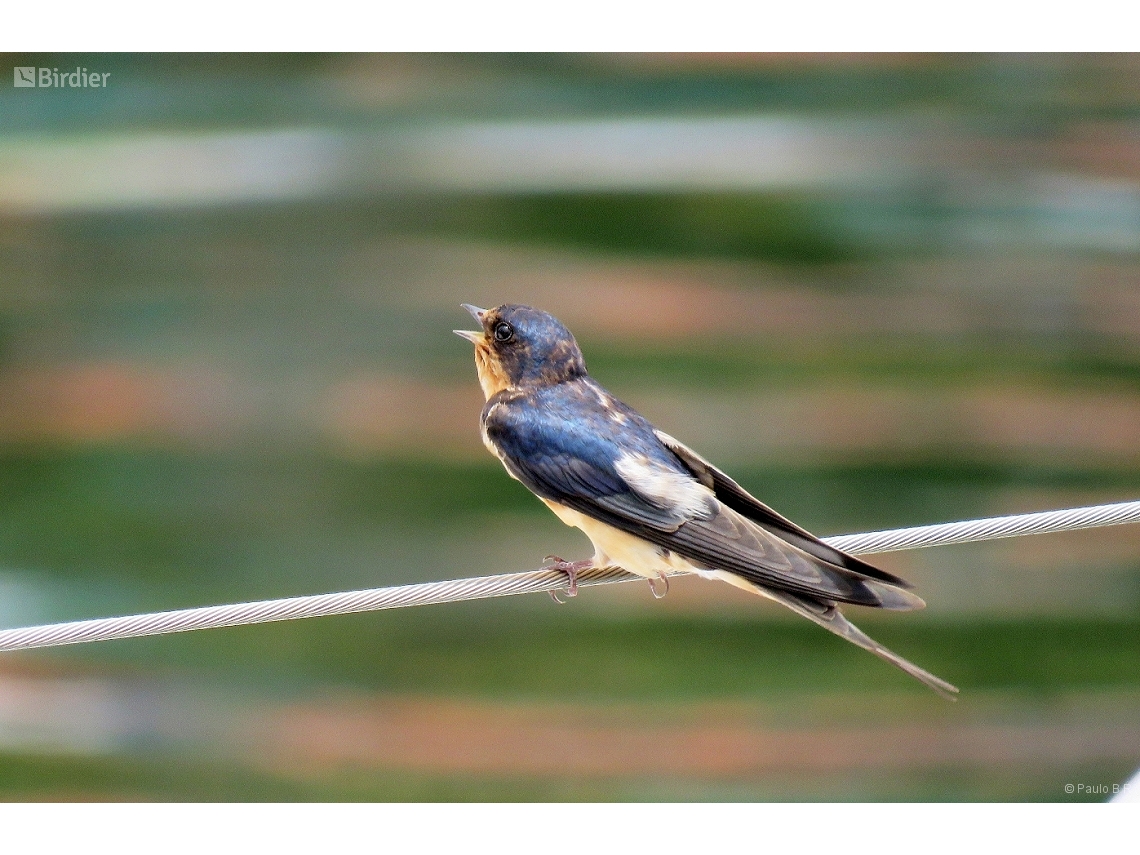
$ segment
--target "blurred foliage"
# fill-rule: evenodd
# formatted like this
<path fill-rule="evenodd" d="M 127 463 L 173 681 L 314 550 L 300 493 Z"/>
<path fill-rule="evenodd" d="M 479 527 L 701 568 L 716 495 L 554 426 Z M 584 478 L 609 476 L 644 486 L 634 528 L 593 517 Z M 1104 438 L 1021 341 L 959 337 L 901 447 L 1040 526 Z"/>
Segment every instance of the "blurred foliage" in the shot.
<path fill-rule="evenodd" d="M 370 802 L 403 801 L 415 802 L 704 801 L 731 802 L 832 800 L 855 801 L 1057 801 L 1062 781 L 1112 781 L 1124 779 L 1130 768 L 1122 763 L 1083 764 L 1060 769 L 1010 768 L 997 770 L 982 781 L 963 769 L 938 767 L 920 771 L 871 772 L 854 777 L 846 775 L 776 775 L 759 780 L 707 780 L 678 777 L 613 779 L 462 775 L 440 776 L 397 770 L 363 770 L 344 768 L 320 774 L 255 772 L 238 770 L 229 764 L 170 754 L 88 758 L 9 753 L 0 755 L 0 799 L 11 801 L 84 801 L 277 802 L 283 801 Z M 1100 801 L 1099 797 L 1073 795 L 1064 801 Z"/>
<path fill-rule="evenodd" d="M 949 387 L 983 383 L 1021 382 L 1040 387 L 1087 387 L 1096 383 L 1140 390 L 1140 354 L 1100 342 L 1057 342 L 1039 337 L 974 335 L 958 341 L 938 341 L 902 334 L 870 341 L 834 339 L 808 343 L 793 340 L 777 344 L 751 341 L 733 342 L 726 337 L 678 346 L 668 341 L 638 343 L 637 348 L 616 346 L 611 340 L 588 341 L 584 346 L 591 374 L 607 383 L 684 388 L 755 388 L 759 386 L 803 386 L 821 382 L 847 382 L 887 380 L 896 385 Z"/>
<path fill-rule="evenodd" d="M 857 54 L 754 57 L 604 54 L 244 54 L 54 53 L 23 52 L 6 55 L 11 65 L 97 68 L 114 73 L 117 86 L 96 93 L 62 90 L 49 93 L 51 100 L 20 98 L 21 93 L 1 92 L 0 130 L 149 127 L 275 126 L 287 120 L 307 123 L 418 119 L 425 115 L 478 118 L 673 114 L 679 112 L 837 114 L 861 115 L 879 120 L 929 113 L 983 123 L 1015 133 L 1039 133 L 1075 120 L 1114 120 L 1136 118 L 1136 94 L 1127 55 L 1032 54 L 884 55 L 881 62 Z M 337 92 L 336 81 L 353 76 L 391 82 L 391 90 L 363 91 L 358 101 Z M 162 97 L 171 88 L 177 96 Z"/>
<path fill-rule="evenodd" d="M 549 512 L 493 460 L 465 462 L 394 457 L 355 460 L 322 454 L 277 451 L 194 453 L 169 449 L 129 450 L 113 447 L 100 450 L 48 448 L 0 453 L 0 552 L 9 565 L 36 567 L 73 578 L 93 573 L 177 582 L 224 580 L 240 588 L 243 573 L 257 568 L 272 575 L 272 561 L 324 554 L 326 563 L 337 563 L 338 540 L 372 538 L 378 545 L 394 530 L 414 539 L 445 531 L 471 529 L 493 519 L 522 517 L 550 522 Z M 1136 489 L 1140 472 L 1117 468 L 1098 468 L 966 458 L 950 455 L 903 460 L 849 459 L 810 465 L 734 466 L 734 477 L 774 507 L 824 533 L 927 522 L 935 518 L 967 517 L 984 512 L 994 491 L 1005 489 Z"/>
<path fill-rule="evenodd" d="M 110 642 L 82 651 L 84 657 L 178 669 L 264 687 L 309 684 L 352 686 L 399 694 L 477 696 L 597 702 L 768 699 L 844 694 L 871 697 L 888 691 L 942 704 L 927 688 L 874 657 L 805 622 L 774 620 L 760 607 L 755 618 L 676 615 L 603 618 L 569 609 L 528 609 L 526 621 L 511 617 L 517 607 L 469 603 L 431 607 L 428 614 L 405 610 L 201 632 L 155 639 Z M 1030 698 L 1059 698 L 1076 691 L 1140 689 L 1140 621 L 1077 618 L 940 621 L 851 610 L 850 615 L 875 639 L 959 686 L 968 701 L 998 690 Z"/>
<path fill-rule="evenodd" d="M 857 259 L 859 251 L 817 201 L 789 196 L 730 193 L 564 193 L 460 197 L 416 204 L 406 226 L 453 235 L 519 243 L 586 248 L 597 252 L 672 257 L 714 257 L 759 260 L 792 265 L 845 263 Z"/>

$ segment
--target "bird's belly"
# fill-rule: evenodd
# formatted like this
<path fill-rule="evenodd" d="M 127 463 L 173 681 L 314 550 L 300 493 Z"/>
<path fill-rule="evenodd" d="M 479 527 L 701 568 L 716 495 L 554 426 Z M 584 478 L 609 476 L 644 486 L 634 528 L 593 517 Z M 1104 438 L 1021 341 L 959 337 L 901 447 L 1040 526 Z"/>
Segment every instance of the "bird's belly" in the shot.
<path fill-rule="evenodd" d="M 686 559 L 678 555 L 558 503 L 543 499 L 544 503 L 567 525 L 578 528 L 588 535 L 595 549 L 594 561 L 598 566 L 617 565 L 630 572 L 648 578 L 656 578 L 662 572 L 678 572 L 695 573 L 710 578 L 719 578 L 719 571 L 711 571 L 695 567 Z"/>
<path fill-rule="evenodd" d="M 675 572 L 692 573 L 706 579 L 723 581 L 745 591 L 772 599 L 771 595 L 761 587 L 729 571 L 695 566 L 678 554 L 661 550 L 657 546 L 560 504 L 541 499 L 566 525 L 578 528 L 588 535 L 595 549 L 594 562 L 596 566 L 619 566 L 633 574 L 652 579 L 657 578 L 660 572 Z"/>

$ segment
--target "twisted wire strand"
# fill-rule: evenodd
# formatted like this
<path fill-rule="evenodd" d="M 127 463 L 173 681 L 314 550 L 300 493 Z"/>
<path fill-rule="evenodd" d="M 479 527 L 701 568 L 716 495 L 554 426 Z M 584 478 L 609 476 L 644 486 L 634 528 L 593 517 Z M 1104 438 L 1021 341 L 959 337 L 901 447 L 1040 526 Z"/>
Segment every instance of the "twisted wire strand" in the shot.
<path fill-rule="evenodd" d="M 1067 531 L 1128 523 L 1140 521 L 1140 501 L 1121 503 L 998 517 L 824 538 L 828 544 L 838 549 L 855 554 L 867 554 L 1027 535 Z"/>
<path fill-rule="evenodd" d="M 427 605 L 530 593 L 557 591 L 566 587 L 566 574 L 551 568 L 532 571 L 315 595 L 51 624 L 0 631 L 0 652 L 47 647 L 306 618 L 339 615 L 392 608 Z M 1140 522 L 1140 501 L 1129 502 L 823 538 L 830 545 L 856 555 Z M 642 578 L 614 566 L 584 570 L 577 579 L 580 587 L 628 581 Z"/>

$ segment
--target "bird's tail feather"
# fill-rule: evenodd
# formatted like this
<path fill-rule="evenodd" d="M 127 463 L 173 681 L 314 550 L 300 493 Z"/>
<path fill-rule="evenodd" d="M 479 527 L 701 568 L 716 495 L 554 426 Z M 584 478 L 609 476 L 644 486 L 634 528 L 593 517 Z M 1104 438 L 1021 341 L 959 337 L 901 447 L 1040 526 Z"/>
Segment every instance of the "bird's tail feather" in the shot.
<path fill-rule="evenodd" d="M 800 615 L 809 619 L 835 634 L 878 656 L 919 680 L 944 697 L 950 700 L 957 700 L 958 688 L 917 666 L 872 639 L 845 618 L 835 604 L 806 598 L 756 585 L 757 590 L 763 595 L 780 603 Z"/>

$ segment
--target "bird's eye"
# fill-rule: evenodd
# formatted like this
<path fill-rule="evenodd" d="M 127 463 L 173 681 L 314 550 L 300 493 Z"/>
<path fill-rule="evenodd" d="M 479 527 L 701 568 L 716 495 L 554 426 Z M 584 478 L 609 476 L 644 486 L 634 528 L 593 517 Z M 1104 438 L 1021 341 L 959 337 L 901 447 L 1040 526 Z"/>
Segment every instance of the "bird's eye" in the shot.
<path fill-rule="evenodd" d="M 501 343 L 506 342 L 512 339 L 514 335 L 514 331 L 510 324 L 502 322 L 494 327 L 494 337 L 496 341 Z"/>

